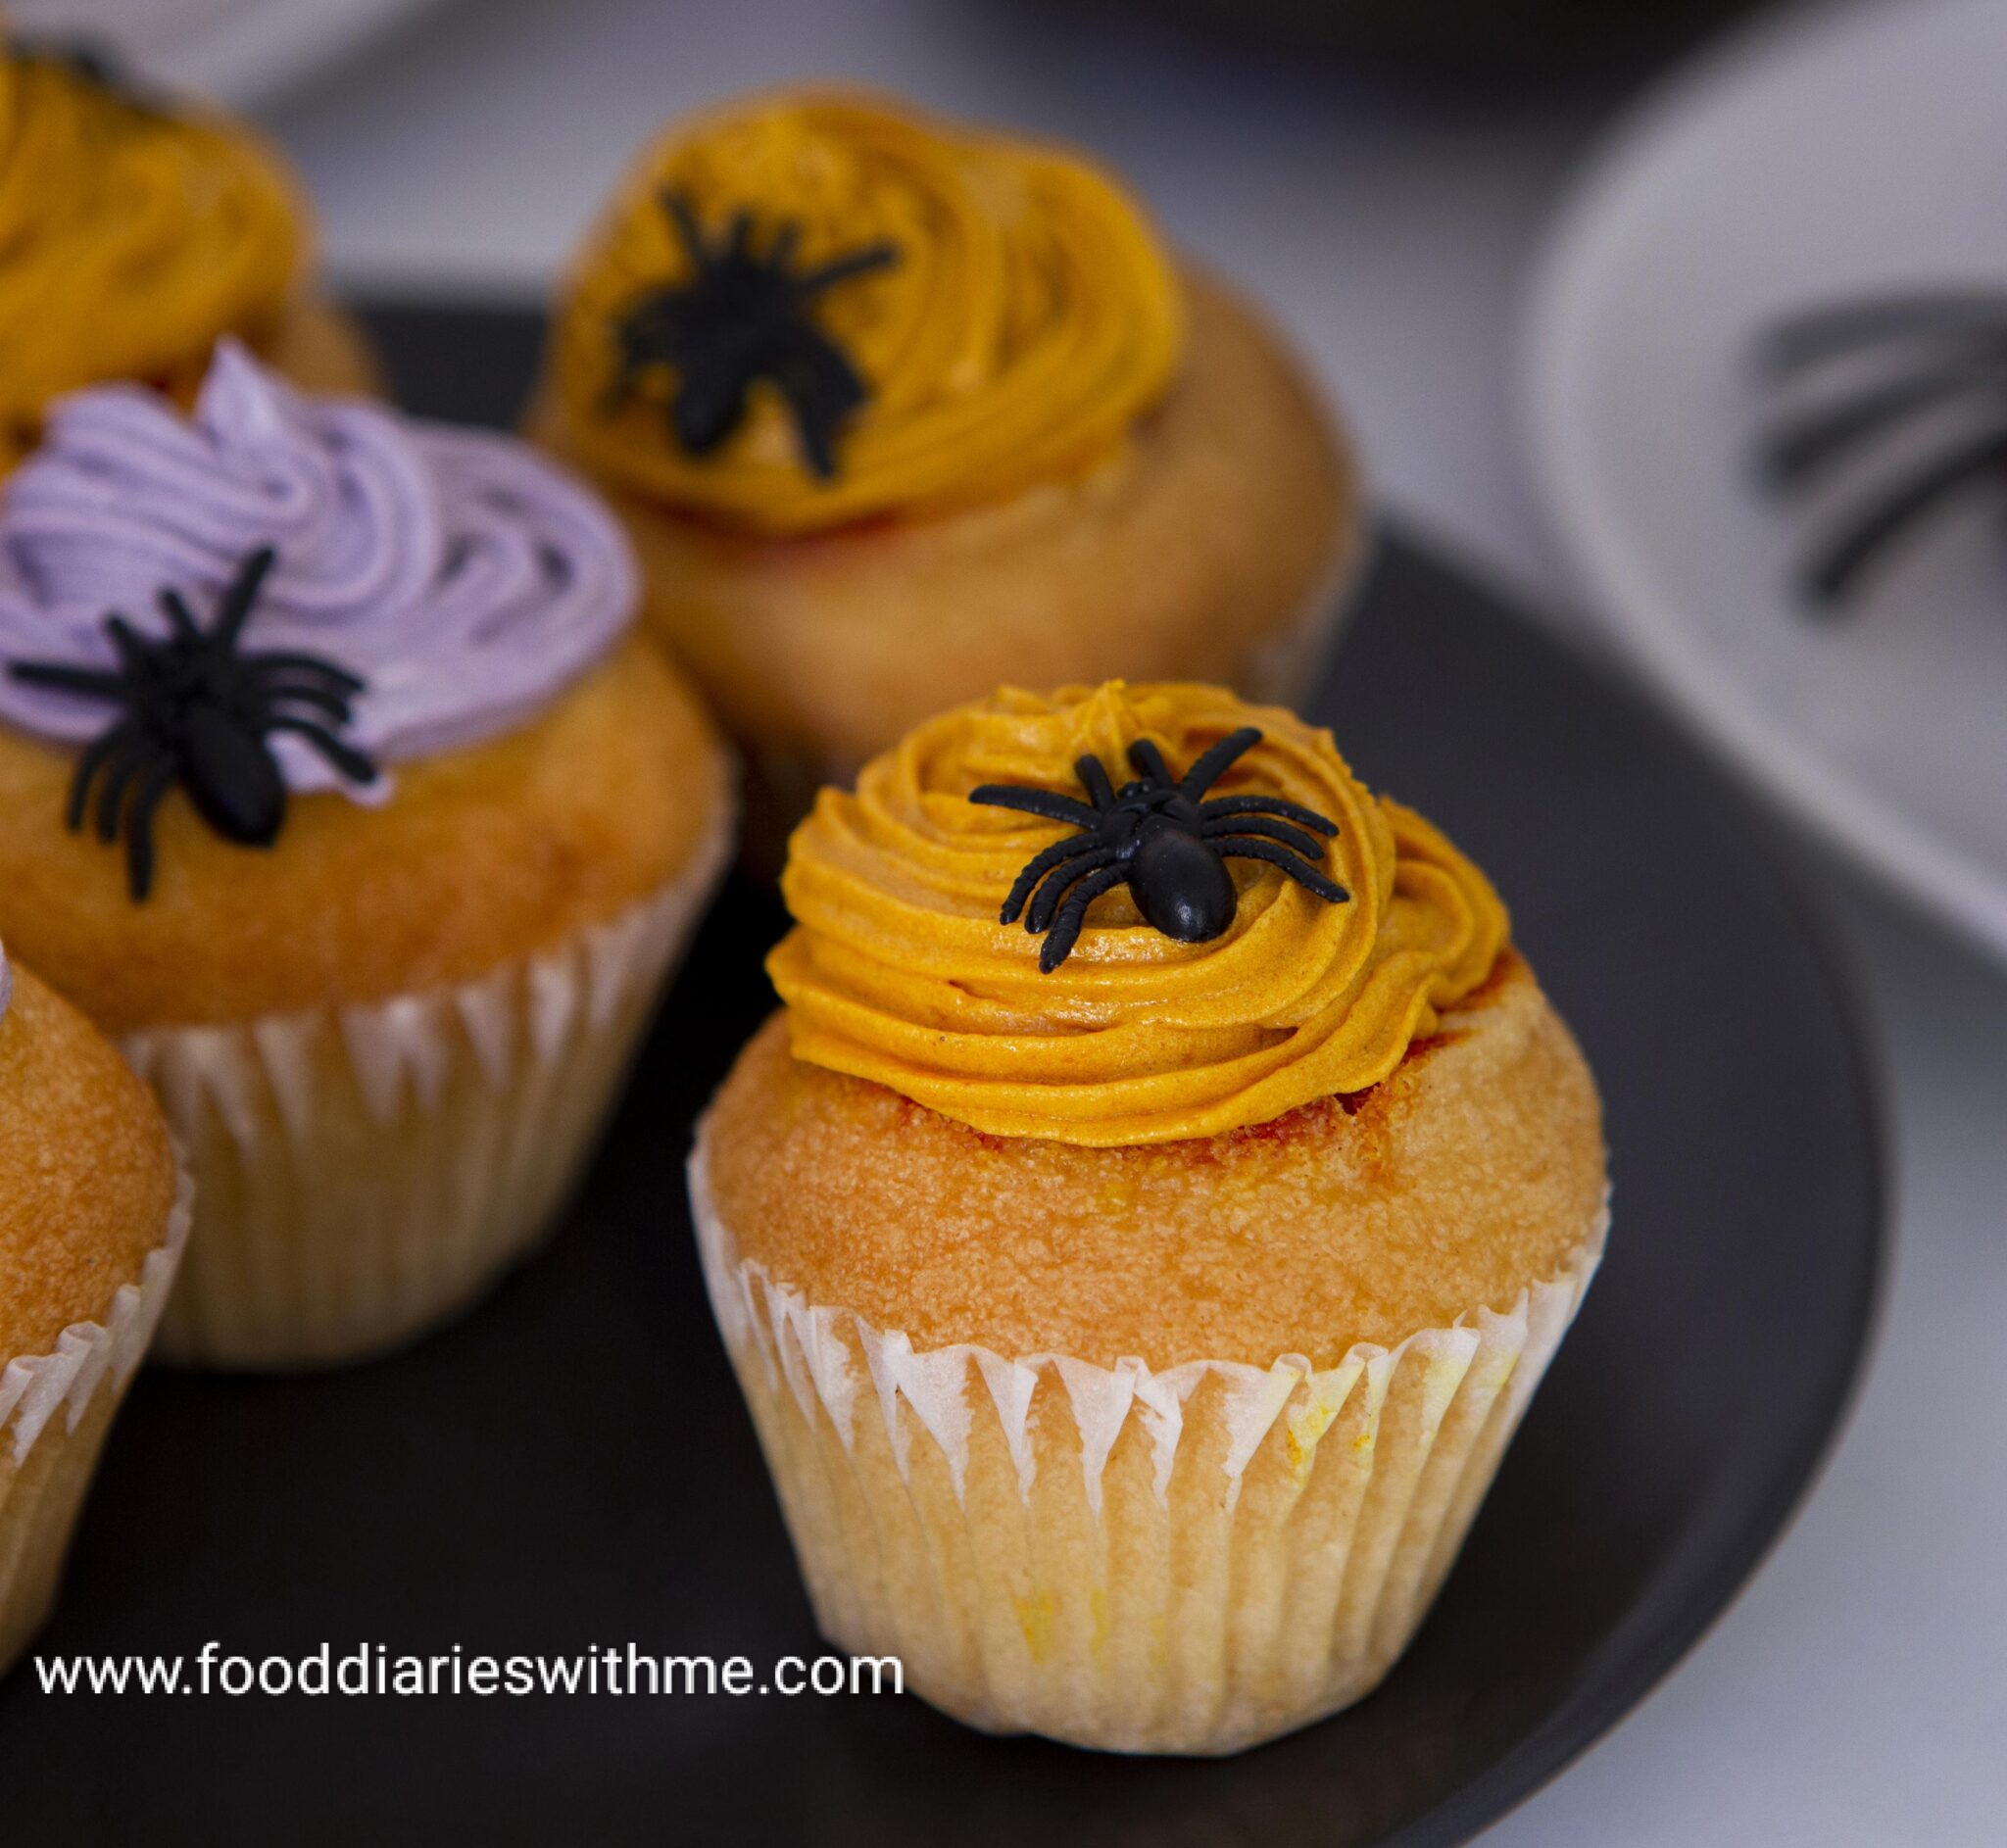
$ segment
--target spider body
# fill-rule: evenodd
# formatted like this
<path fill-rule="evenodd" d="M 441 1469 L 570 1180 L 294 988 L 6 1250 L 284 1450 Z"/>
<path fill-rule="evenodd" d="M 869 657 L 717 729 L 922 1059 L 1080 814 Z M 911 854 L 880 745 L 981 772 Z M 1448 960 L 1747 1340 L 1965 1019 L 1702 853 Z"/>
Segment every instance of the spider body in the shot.
<path fill-rule="evenodd" d="M 1765 477 L 1780 492 L 1810 492 L 1830 481 L 1858 482 L 1814 545 L 1800 575 L 1804 594 L 1816 606 L 1832 608 L 1843 604 L 1872 565 L 1896 542 L 1962 493 L 1989 487 L 1997 497 L 2007 481 L 2007 292 L 1903 294 L 1803 313 L 1772 328 L 1759 356 L 1772 382 L 1792 400 L 1765 433 L 1758 456 Z"/>
<path fill-rule="evenodd" d="M 1136 827 L 1134 851 L 1128 866 L 1128 882 L 1139 910 L 1148 923 L 1176 942 L 1206 942 L 1224 933 L 1237 911 L 1235 886 L 1222 858 L 1201 833 L 1202 823 L 1167 807 L 1146 815 Z"/>
<path fill-rule="evenodd" d="M 122 614 L 108 615 L 105 626 L 120 658 L 117 672 L 57 662 L 14 662 L 8 671 L 21 682 L 117 705 L 121 715 L 81 754 L 72 780 L 66 825 L 77 832 L 92 814 L 102 842 L 126 841 L 129 890 L 136 903 L 150 896 L 154 866 L 153 824 L 160 804 L 177 783 L 203 820 L 220 837 L 247 847 L 268 848 L 278 838 L 287 814 L 287 787 L 269 742 L 277 733 L 300 736 L 352 782 L 374 781 L 375 764 L 337 736 L 366 683 L 334 663 L 308 654 L 244 652 L 239 640 L 276 555 L 268 547 L 249 556 L 222 596 L 211 627 L 203 629 L 177 590 L 164 588 L 159 599 L 169 632 L 158 640 L 143 637 Z"/>
<path fill-rule="evenodd" d="M 1083 755 L 1074 766 L 1091 803 L 1036 787 L 991 784 L 972 790 L 969 800 L 1064 823 L 1082 831 L 1044 850 L 1026 863 L 1002 907 L 999 920 L 1007 925 L 1020 918 L 1032 934 L 1047 933 L 1039 962 L 1049 974 L 1070 955 L 1093 900 L 1123 883 L 1146 922 L 1176 942 L 1206 942 L 1223 935 L 1236 917 L 1238 894 L 1226 862 L 1236 857 L 1263 860 L 1328 902 L 1345 902 L 1350 895 L 1316 868 L 1337 826 L 1323 816 L 1281 796 L 1249 795 L 1204 800 L 1206 791 L 1262 734 L 1246 726 L 1209 747 L 1178 780 L 1150 740 L 1136 740 L 1128 754 L 1138 777 L 1117 790 L 1098 756 Z"/>
<path fill-rule="evenodd" d="M 673 439 L 688 453 L 702 458 L 717 450 L 744 421 L 752 386 L 762 378 L 775 386 L 790 410 L 806 464 L 825 480 L 837 473 L 836 442 L 843 423 L 868 399 L 868 387 L 840 346 L 811 317 L 815 300 L 839 283 L 890 267 L 899 256 L 891 243 L 873 243 L 806 269 L 794 265 L 802 225 L 783 222 L 763 250 L 755 250 L 753 214 L 736 212 L 719 242 L 709 240 L 687 194 L 669 190 L 661 198 L 690 265 L 689 279 L 639 294 L 615 324 L 616 371 L 610 402 L 617 408 L 644 377 L 666 367 L 676 375 L 667 413 Z"/>

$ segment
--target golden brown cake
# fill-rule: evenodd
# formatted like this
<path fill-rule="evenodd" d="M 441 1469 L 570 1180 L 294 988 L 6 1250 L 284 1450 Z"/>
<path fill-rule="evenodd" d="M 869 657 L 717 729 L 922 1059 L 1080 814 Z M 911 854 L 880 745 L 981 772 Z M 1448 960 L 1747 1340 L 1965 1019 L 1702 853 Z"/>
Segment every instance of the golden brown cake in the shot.
<path fill-rule="evenodd" d="M 189 420 L 164 400 L 121 386 L 70 397 L 0 504 L 0 931 L 112 1034 L 159 1093 L 199 1183 L 198 1222 L 160 1349 L 186 1362 L 279 1367 L 334 1362 L 393 1345 L 459 1309 L 531 1245 L 579 1171 L 641 1029 L 727 854 L 733 802 L 725 756 L 695 698 L 661 655 L 632 636 L 634 569 L 617 526 L 584 490 L 507 438 L 412 422 L 371 404 L 302 397 L 226 344 Z"/>
<path fill-rule="evenodd" d="M 1259 311 L 1218 279 L 1166 254 L 1134 200 L 1077 156 L 928 119 L 885 99 L 810 93 L 757 99 L 675 125 L 646 152 L 576 259 L 561 297 L 532 433 L 593 473 L 629 526 L 644 563 L 646 614 L 745 747 L 766 828 L 799 815 L 817 783 L 848 778 L 863 758 L 943 706 L 1012 678 L 1045 684 L 1128 675 L 1203 676 L 1282 699 L 1300 693 L 1320 657 L 1360 547 L 1361 492 L 1352 461 L 1315 385 Z"/>
<path fill-rule="evenodd" d="M 143 1086 L 87 1021 L 0 951 L 0 1676 L 12 1665 L 51 1609 L 71 1535 L 107 1431 L 166 1297 L 189 1220 L 185 1192 L 160 1113 Z"/>
<path fill-rule="evenodd" d="M 970 1724 L 1120 1750 L 1222 1753 L 1263 1740 L 1358 1699 L 1390 1669 L 1427 1609 L 1601 1253 L 1606 1184 L 1597 1094 L 1578 1048 L 1509 941 L 1507 915 L 1482 875 L 1428 822 L 1359 785 L 1323 731 L 1212 687 L 1121 684 L 1004 695 L 932 720 L 864 769 L 855 795 L 826 790 L 793 843 L 784 889 L 797 925 L 769 962 L 785 1005 L 744 1051 L 702 1127 L 691 1185 L 708 1281 L 824 1631 L 840 1648 L 902 1656 L 909 1686 Z"/>
<path fill-rule="evenodd" d="M 12 41 L 0 49 L 0 472 L 34 446 L 45 407 L 62 393 L 102 380 L 127 378 L 192 398 L 220 336 L 234 334 L 303 385 L 322 390 L 363 391 L 376 385 L 375 364 L 356 324 L 318 293 L 311 273 L 308 209 L 279 157 L 247 126 L 193 103 L 132 87 L 89 61 Z"/>

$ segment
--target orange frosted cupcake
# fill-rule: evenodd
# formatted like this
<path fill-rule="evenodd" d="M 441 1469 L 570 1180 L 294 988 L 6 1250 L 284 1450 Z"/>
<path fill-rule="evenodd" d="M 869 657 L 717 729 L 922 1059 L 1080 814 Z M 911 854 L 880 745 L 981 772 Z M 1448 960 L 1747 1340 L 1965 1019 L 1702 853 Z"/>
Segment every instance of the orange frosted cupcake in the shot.
<path fill-rule="evenodd" d="M 1224 680 L 1262 697 L 1294 697 L 1320 656 L 1359 548 L 1360 491 L 1350 459 L 1322 396 L 1265 317 L 1225 282 L 1167 251 L 1137 200 L 1073 153 L 930 118 L 891 99 L 809 91 L 738 102 L 672 126 L 645 152 L 580 251 L 562 289 L 533 431 L 594 474 L 628 524 L 644 561 L 647 622 L 686 663 L 746 751 L 776 814 L 793 820 L 820 781 L 847 780 L 864 758 L 945 705 L 986 692 L 1008 675 L 1050 685 L 1123 672 Z"/>
<path fill-rule="evenodd" d="M 189 1224 L 187 1192 L 157 1107 L 112 1046 L 77 1013 L 9 959 L 0 948 L 0 1676 L 49 1615 L 73 1529 L 107 1432 L 161 1313 Z"/>
<path fill-rule="evenodd" d="M 1113 684 L 1045 696 L 1007 692 L 928 722 L 863 769 L 855 795 L 826 789 L 793 841 L 783 889 L 797 924 L 768 964 L 785 1006 L 745 1050 L 701 1128 L 691 1184 L 708 1284 L 826 1635 L 851 1651 L 900 1654 L 913 1688 L 969 1724 L 1120 1750 L 1217 1754 L 1263 1740 L 1357 1700 L 1390 1669 L 1426 1612 L 1601 1253 L 1606 1187 L 1597 1094 L 1575 1044 L 1509 942 L 1507 915 L 1483 876 L 1426 820 L 1359 785 L 1324 731 L 1208 686 Z"/>
<path fill-rule="evenodd" d="M 64 392 L 103 379 L 134 379 L 191 398 L 220 335 L 235 334 L 291 376 L 320 390 L 365 390 L 375 384 L 375 369 L 359 329 L 317 291 L 311 274 L 308 208 L 277 154 L 245 124 L 183 99 L 129 88 L 89 58 L 11 40 L 0 48 L 0 472 L 34 445 L 44 407 Z"/>

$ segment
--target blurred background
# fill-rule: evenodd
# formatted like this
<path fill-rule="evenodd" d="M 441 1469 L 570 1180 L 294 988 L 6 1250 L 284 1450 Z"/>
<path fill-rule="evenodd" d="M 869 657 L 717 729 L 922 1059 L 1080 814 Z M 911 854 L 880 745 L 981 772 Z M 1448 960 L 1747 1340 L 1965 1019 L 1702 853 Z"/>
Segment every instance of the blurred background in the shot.
<path fill-rule="evenodd" d="M 1792 821 L 1802 879 L 1858 985 L 1882 1047 L 1895 1167 L 1896 1254 L 1876 1356 L 1826 1478 L 1770 1563 L 1708 1640 L 1604 1744 L 1486 1839 L 1507 1848 L 1569 1844 L 2000 1842 L 2007 1809 L 2006 1472 L 1995 1459 L 1998 1328 L 2007 1283 L 2007 567 L 1993 507 L 1979 537 L 1888 588 L 1896 609 L 1858 611 L 1807 664 L 1736 650 L 1783 613 L 1781 540 L 1741 491 L 1732 364 L 1758 271 L 1769 300 L 1863 282 L 1986 281 L 2007 289 L 2007 97 L 1987 97 L 2007 64 L 1998 0 L 1897 0 L 1768 10 L 1726 0 L 37 0 L 9 9 L 21 27 L 97 25 L 164 73 L 247 107 L 284 143 L 317 200 L 333 279 L 355 296 L 535 298 L 631 152 L 664 118 L 719 94 L 812 75 L 878 81 L 940 107 L 1083 141 L 1137 182 L 1173 237 L 1245 279 L 1294 330 L 1354 420 L 1386 513 L 1646 686 Z M 1891 659 L 1913 687 L 1915 635 L 1932 638 L 1947 727 L 1888 722 Z M 1889 855 L 1849 833 L 1866 813 L 1932 851 Z M 1725 327 L 1699 388 L 1687 384 L 1695 328 Z"/>
<path fill-rule="evenodd" d="M 1535 570 L 1543 539 L 1513 462 L 1511 376 L 1519 272 L 1554 192 L 1599 125 L 1697 15 L 1723 12 L 1723 0 L 1614 8 L 1587 0 L 30 0 L 8 8 L 20 27 L 99 28 L 167 76 L 252 109 L 283 141 L 315 195 L 333 277 L 352 289 L 526 295 L 544 286 L 638 142 L 668 116 L 720 94 L 814 75 L 886 83 L 940 107 L 1077 138 L 1122 167 L 1174 236 L 1240 274 L 1291 323 L 1359 423 L 1391 500 L 1463 543 Z M 1259 21 L 1251 45 L 1234 26 Z"/>

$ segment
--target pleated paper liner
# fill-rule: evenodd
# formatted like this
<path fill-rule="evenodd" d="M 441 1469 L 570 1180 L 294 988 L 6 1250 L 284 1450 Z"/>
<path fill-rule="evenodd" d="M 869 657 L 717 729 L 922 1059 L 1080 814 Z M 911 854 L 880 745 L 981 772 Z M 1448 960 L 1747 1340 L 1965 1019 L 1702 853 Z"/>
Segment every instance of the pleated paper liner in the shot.
<path fill-rule="evenodd" d="M 120 1287 L 102 1320 L 72 1324 L 48 1354 L 14 1357 L 0 1372 L 0 1674 L 4 1674 L 46 1619 L 53 1605 L 73 1531 L 115 1413 L 157 1327 L 189 1234 L 193 1189 L 185 1168 L 161 1242 L 145 1259 L 138 1278 Z"/>
<path fill-rule="evenodd" d="M 171 1029 L 132 1036 L 123 1049 L 160 1097 L 196 1176 L 199 1205 L 188 1256 L 162 1324 L 157 1352 L 182 1365 L 280 1369 L 335 1364 L 396 1347 L 463 1309 L 536 1244 L 583 1169 L 643 1031 L 728 858 L 732 816 L 722 810 L 683 872 L 660 892 L 615 920 L 466 985 L 371 1004 L 268 1017 L 245 1025 Z"/>
<path fill-rule="evenodd" d="M 1538 1384 L 1572 1320 L 1601 1255 L 1608 1214 L 1586 1229 L 1577 1261 L 1501 1312 L 1478 1307 L 1449 1327 L 1419 1330 L 1392 1350 L 1362 1342 L 1329 1370 L 1287 1355 L 1265 1368 L 1202 1358 L 1158 1371 L 1131 1358 L 1109 1369 L 1058 1354 L 1010 1359 L 975 1345 L 915 1352 L 907 1337 L 803 1298 L 746 1260 L 711 1206 L 701 1142 L 691 1166 L 692 1205 L 711 1302 L 765 1452 L 821 1629 L 841 1649 L 902 1657 L 907 1687 L 967 1724 L 1121 1751 L 1209 1754 L 1237 1751 L 1339 1710 L 1370 1692 L 1402 1651 L 1433 1601 Z"/>

